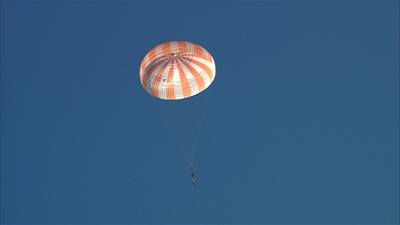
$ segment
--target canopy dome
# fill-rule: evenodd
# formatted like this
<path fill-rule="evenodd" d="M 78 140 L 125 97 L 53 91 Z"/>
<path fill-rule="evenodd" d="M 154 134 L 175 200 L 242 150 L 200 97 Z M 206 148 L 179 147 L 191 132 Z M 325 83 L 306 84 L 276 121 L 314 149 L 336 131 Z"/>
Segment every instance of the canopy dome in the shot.
<path fill-rule="evenodd" d="M 158 45 L 147 53 L 142 61 L 140 68 L 140 80 L 143 87 L 148 93 L 157 98 L 168 100 L 175 100 L 187 98 L 195 95 L 205 90 L 211 84 L 215 77 L 215 64 L 213 58 L 209 52 L 200 46 L 186 41 L 172 41 Z"/>

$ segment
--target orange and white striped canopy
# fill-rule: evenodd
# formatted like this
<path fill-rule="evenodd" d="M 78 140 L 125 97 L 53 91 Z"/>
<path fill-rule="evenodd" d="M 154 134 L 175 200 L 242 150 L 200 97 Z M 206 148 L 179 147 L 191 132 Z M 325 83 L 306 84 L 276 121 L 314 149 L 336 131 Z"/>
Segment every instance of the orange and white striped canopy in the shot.
<path fill-rule="evenodd" d="M 200 46 L 186 41 L 171 41 L 159 45 L 148 52 L 142 61 L 140 68 L 140 81 L 145 90 L 153 96 L 157 98 L 169 100 L 174 100 L 187 98 L 195 95 L 205 90 L 211 84 L 215 77 L 215 63 L 210 53 Z"/>

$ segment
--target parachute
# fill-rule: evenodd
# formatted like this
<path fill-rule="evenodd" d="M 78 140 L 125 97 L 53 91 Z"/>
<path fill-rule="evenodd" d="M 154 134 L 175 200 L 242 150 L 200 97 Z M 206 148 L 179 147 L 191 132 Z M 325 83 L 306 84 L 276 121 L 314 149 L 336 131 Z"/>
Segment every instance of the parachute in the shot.
<path fill-rule="evenodd" d="M 179 149 L 183 154 L 186 159 L 192 172 L 195 160 L 199 147 L 201 132 L 204 126 L 207 116 L 209 96 L 205 94 L 193 97 L 206 90 L 214 80 L 216 71 L 214 60 L 210 53 L 202 47 L 196 44 L 185 41 L 171 41 L 159 45 L 150 50 L 145 56 L 140 65 L 140 81 L 145 91 L 154 97 L 165 101 L 158 102 L 161 123 L 159 129 L 164 125 L 168 135 L 172 135 L 171 139 L 175 144 L 175 148 Z"/>
<path fill-rule="evenodd" d="M 213 81 L 215 77 L 215 64 L 213 58 L 210 53 L 199 45 L 184 41 L 172 41 L 158 45 L 147 53 L 142 62 L 140 68 L 140 80 L 143 87 L 148 93 L 157 98 L 168 100 L 177 100 L 191 97 L 205 90 Z"/>

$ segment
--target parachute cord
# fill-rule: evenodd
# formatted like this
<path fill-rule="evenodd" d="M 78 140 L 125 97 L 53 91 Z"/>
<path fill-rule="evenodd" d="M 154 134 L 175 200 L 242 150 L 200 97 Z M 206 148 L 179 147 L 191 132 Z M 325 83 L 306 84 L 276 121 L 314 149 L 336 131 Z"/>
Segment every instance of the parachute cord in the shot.
<path fill-rule="evenodd" d="M 208 95 L 203 95 L 203 101 L 200 108 L 204 109 L 199 118 L 196 122 L 195 127 L 194 126 L 195 131 L 192 144 L 186 148 L 180 145 L 179 144 L 179 138 L 168 130 L 172 126 L 167 122 L 169 121 L 161 118 L 161 123 L 166 130 L 164 133 L 165 134 L 171 138 L 167 138 L 167 141 L 170 142 L 171 146 L 176 149 L 176 147 L 184 158 L 185 163 L 190 171 L 191 172 L 195 171 L 195 164 L 199 150 L 199 145 L 202 134 L 203 133 L 204 125 L 208 117 L 210 96 Z"/>
<path fill-rule="evenodd" d="M 193 168 L 196 161 L 199 150 L 199 143 L 201 142 L 200 140 L 203 132 L 205 122 L 207 121 L 209 110 L 209 101 L 210 97 L 208 95 L 206 96 L 205 97 L 205 102 L 204 107 L 205 111 L 202 116 L 202 117 L 199 122 L 199 126 L 197 132 L 196 137 L 193 144 L 193 157 L 191 160 L 191 168 L 193 169 L 195 168 Z"/>
<path fill-rule="evenodd" d="M 174 149 L 178 149 L 178 152 L 183 156 L 185 163 L 188 167 L 190 171 L 193 171 L 193 166 L 190 161 L 187 154 L 184 149 L 180 145 L 176 143 L 177 141 L 177 137 L 172 134 L 168 131 L 168 129 L 170 125 L 166 120 L 162 119 L 161 120 L 163 126 L 166 130 L 164 133 L 168 135 L 171 138 L 167 138 L 167 141 L 169 141 L 171 145 Z"/>

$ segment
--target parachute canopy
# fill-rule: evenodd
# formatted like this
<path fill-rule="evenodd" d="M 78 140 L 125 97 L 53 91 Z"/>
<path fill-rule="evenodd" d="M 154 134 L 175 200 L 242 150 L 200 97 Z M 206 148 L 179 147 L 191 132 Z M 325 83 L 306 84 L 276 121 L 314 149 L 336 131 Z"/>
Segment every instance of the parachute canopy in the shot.
<path fill-rule="evenodd" d="M 199 45 L 184 41 L 172 41 L 158 45 L 147 53 L 142 61 L 140 68 L 140 80 L 143 87 L 148 93 L 157 98 L 168 100 L 175 100 L 187 98 L 195 95 L 205 90 L 211 84 L 215 77 L 215 63 L 210 53 Z"/>

